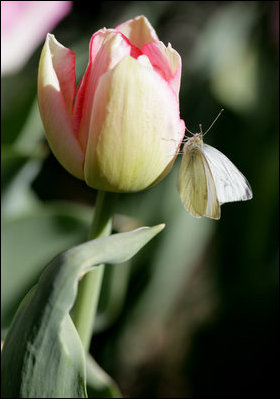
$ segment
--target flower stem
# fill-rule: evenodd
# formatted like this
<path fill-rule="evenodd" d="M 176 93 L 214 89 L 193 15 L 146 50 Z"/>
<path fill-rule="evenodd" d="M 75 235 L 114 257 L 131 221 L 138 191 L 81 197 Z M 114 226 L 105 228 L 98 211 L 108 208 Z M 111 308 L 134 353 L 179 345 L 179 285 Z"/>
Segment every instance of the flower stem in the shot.
<path fill-rule="evenodd" d="M 95 317 L 97 309 L 101 288 L 105 265 L 99 265 L 98 267 L 85 275 L 79 284 L 78 293 L 73 312 L 73 320 L 80 337 L 86 353 L 88 352 L 90 345 L 91 338 L 93 330 Z M 114 212 L 117 194 L 99 191 L 97 197 L 94 215 L 89 236 L 89 240 L 110 235 L 112 227 L 112 217 Z"/>

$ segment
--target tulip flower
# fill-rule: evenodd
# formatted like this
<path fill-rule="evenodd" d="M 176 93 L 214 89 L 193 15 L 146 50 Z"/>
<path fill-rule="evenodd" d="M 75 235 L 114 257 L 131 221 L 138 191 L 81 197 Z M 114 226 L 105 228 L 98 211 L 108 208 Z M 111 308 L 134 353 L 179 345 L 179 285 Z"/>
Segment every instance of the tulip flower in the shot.
<path fill-rule="evenodd" d="M 40 60 L 38 80 L 38 96 L 41 115 L 49 144 L 58 161 L 71 173 L 78 178 L 85 180 L 90 187 L 104 191 L 119 192 L 134 192 L 148 188 L 163 178 L 172 167 L 185 131 L 185 123 L 180 119 L 179 104 L 179 95 L 181 72 L 181 57 L 168 43 L 167 48 L 158 38 L 153 28 L 144 16 L 139 16 L 111 29 L 102 28 L 93 35 L 90 42 L 88 66 L 77 89 L 75 75 L 75 56 L 73 52 L 59 43 L 52 34 L 48 34 Z"/>

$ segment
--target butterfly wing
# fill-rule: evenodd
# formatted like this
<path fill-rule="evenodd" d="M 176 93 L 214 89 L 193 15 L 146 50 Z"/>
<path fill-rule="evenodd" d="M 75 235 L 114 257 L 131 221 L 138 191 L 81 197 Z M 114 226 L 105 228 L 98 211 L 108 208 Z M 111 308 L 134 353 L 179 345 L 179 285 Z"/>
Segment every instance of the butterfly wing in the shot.
<path fill-rule="evenodd" d="M 203 143 L 202 151 L 208 162 L 214 181 L 216 189 L 218 201 L 221 204 L 228 202 L 248 200 L 252 198 L 252 191 L 250 186 L 247 180 L 243 175 L 231 161 L 223 154 L 212 146 Z"/>
<path fill-rule="evenodd" d="M 207 216 L 211 218 L 218 219 L 220 218 L 220 208 L 216 193 L 215 184 L 207 161 L 203 153 L 199 147 L 190 149 L 185 145 L 178 178 L 178 189 L 183 205 L 193 216 L 198 217 Z"/>
<path fill-rule="evenodd" d="M 207 206 L 204 215 L 210 218 L 216 219 L 220 219 L 220 205 L 218 200 L 217 193 L 214 180 L 207 160 L 203 153 L 202 155 L 203 159 L 203 163 L 205 171 L 207 183 Z"/>

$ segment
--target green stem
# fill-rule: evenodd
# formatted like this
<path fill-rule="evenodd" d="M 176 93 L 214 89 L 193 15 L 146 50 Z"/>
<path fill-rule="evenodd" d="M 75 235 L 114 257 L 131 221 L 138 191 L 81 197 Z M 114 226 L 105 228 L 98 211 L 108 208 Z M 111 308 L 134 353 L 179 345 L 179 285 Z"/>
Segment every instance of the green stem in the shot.
<path fill-rule="evenodd" d="M 81 339 L 83 345 L 86 352 L 89 350 L 92 333 L 100 294 L 105 265 L 101 265 L 85 275 L 79 284 L 78 293 L 73 312 L 73 320 Z M 117 195 L 117 194 L 99 191 L 97 197 L 94 215 L 89 236 L 89 240 L 110 235 L 112 227 L 112 218 L 114 211 Z"/>

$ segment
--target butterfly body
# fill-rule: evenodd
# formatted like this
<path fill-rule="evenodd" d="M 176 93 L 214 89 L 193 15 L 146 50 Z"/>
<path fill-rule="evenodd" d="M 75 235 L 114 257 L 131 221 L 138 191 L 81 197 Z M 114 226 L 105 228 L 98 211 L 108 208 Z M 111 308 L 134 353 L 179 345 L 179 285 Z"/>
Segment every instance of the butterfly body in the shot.
<path fill-rule="evenodd" d="M 248 182 L 242 174 L 226 156 L 214 148 L 204 143 L 203 138 L 203 133 L 196 133 L 184 143 L 182 162 L 180 167 L 178 181 L 178 188 L 183 204 L 190 214 L 196 217 L 207 217 L 215 219 L 220 219 L 220 205 L 227 202 L 252 199 L 252 191 Z"/>

